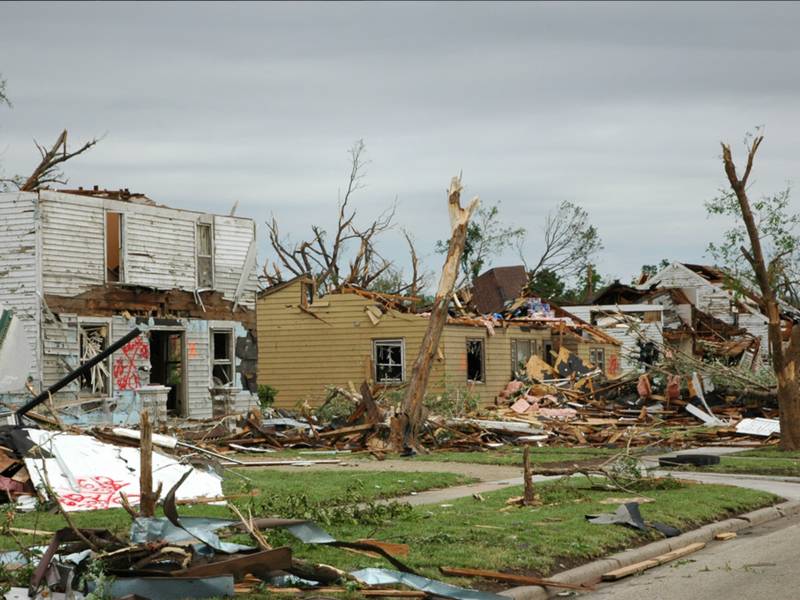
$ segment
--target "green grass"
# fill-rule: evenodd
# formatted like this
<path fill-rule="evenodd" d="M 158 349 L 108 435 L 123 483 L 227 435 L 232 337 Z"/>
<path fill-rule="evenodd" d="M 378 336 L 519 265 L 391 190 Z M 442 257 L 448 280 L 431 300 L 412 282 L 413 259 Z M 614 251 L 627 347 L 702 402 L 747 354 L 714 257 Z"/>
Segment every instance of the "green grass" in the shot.
<path fill-rule="evenodd" d="M 483 494 L 484 503 L 470 497 L 450 502 L 444 505 L 415 507 L 409 514 L 382 525 L 341 524 L 328 527 L 332 534 L 342 539 L 373 538 L 391 542 L 408 543 L 411 550 L 406 562 L 428 576 L 439 577 L 438 566 L 452 566 L 514 571 L 544 575 L 661 537 L 654 530 L 644 534 L 621 526 L 589 524 L 583 515 L 615 511 L 617 504 L 600 504 L 603 497 L 625 497 L 624 493 L 589 490 L 585 478 L 569 479 L 537 485 L 545 506 L 537 508 L 506 508 L 505 499 L 523 493 L 520 487 Z M 644 518 L 670 524 L 686 530 L 711 521 L 774 503 L 778 498 L 763 492 L 717 485 L 695 485 L 673 482 L 674 488 L 639 493 L 655 500 L 640 507 Z M 331 548 L 302 545 L 280 531 L 271 534 L 272 543 L 291 545 L 299 556 L 348 569 L 383 565 L 381 561 Z"/>
<path fill-rule="evenodd" d="M 448 462 L 522 466 L 523 449 L 519 447 L 506 447 L 491 450 L 458 452 L 454 451 L 434 451 L 429 454 L 416 456 L 408 460 L 421 461 Z M 595 448 L 543 447 L 541 448 L 531 448 L 530 457 L 533 465 L 546 465 L 550 463 L 576 462 L 607 459 L 620 452 L 620 449 Z"/>
<path fill-rule="evenodd" d="M 237 505 L 270 500 L 279 504 L 289 499 L 305 498 L 311 504 L 333 502 L 349 490 L 363 501 L 384 499 L 435 488 L 442 488 L 474 482 L 474 478 L 452 473 L 418 472 L 352 472 L 309 470 L 286 471 L 255 468 L 234 469 L 224 477 L 223 489 L 226 494 L 245 494 L 250 490 L 259 490 L 258 496 L 235 499 Z M 99 511 L 75 512 L 70 515 L 77 527 L 106 528 L 123 534 L 129 530 L 131 519 L 122 508 Z M 44 512 L 14 514 L 13 527 L 53 531 L 67 525 L 61 515 Z M 226 507 L 209 505 L 179 506 L 180 515 L 235 518 Z M 0 535 L 0 549 L 16 548 L 13 539 Z M 29 536 L 19 536 L 25 544 L 40 543 L 47 538 L 35 539 Z"/>
<path fill-rule="evenodd" d="M 800 452 L 782 452 L 776 449 L 768 448 L 759 449 L 728 455 L 720 456 L 720 464 L 703 467 L 686 466 L 682 467 L 676 467 L 680 470 L 738 474 L 751 474 L 769 476 L 789 476 L 800 477 Z"/>
<path fill-rule="evenodd" d="M 483 494 L 483 500 L 468 497 L 437 505 L 425 505 L 390 513 L 375 512 L 360 520 L 332 511 L 325 529 L 339 539 L 371 538 L 410 545 L 410 555 L 402 560 L 430 577 L 440 578 L 438 566 L 473 567 L 544 575 L 661 537 L 656 531 L 640 532 L 616 525 L 590 525 L 583 515 L 615 511 L 618 500 L 602 505 L 602 499 L 627 497 L 626 493 L 591 489 L 586 477 L 575 477 L 536 485 L 543 504 L 538 507 L 506 506 L 507 498 L 523 494 L 520 486 Z M 298 496 L 310 497 L 321 506 L 335 503 L 345 488 L 353 486 L 364 500 L 433 487 L 461 483 L 467 479 L 453 474 L 425 473 L 239 470 L 247 474 L 262 491 L 261 497 L 236 501 L 262 508 L 254 516 L 299 516 L 295 502 Z M 645 520 L 665 522 L 685 530 L 716 520 L 777 502 L 776 496 L 758 491 L 719 485 L 688 484 L 669 479 L 636 494 L 655 500 L 640 507 Z M 266 533 L 272 546 L 290 545 L 297 556 L 348 569 L 388 565 L 382 560 L 328 547 L 302 544 L 280 529 Z M 71 513 L 78 527 L 106 527 L 123 534 L 129 529 L 130 518 L 121 510 Z M 53 530 L 65 525 L 62 516 L 46 513 L 16 515 L 13 526 Z M 225 507 L 214 506 L 179 507 L 182 515 L 233 517 Z M 280 498 L 293 513 L 266 508 L 262 497 L 271 495 Z M 246 487 L 239 478 L 227 478 L 224 490 L 232 494 Z M 4 536 L 0 538 L 1 547 L 14 548 L 13 541 Z M 455 583 L 471 584 L 466 580 L 450 579 Z M 235 541 L 247 541 L 243 535 L 235 536 Z M 26 535 L 22 540 L 33 543 Z"/>
<path fill-rule="evenodd" d="M 800 459 L 800 451 L 783 451 L 777 446 L 763 446 L 765 447 L 755 448 L 739 452 L 731 456 L 742 457 L 755 457 L 772 458 L 795 459 Z"/>

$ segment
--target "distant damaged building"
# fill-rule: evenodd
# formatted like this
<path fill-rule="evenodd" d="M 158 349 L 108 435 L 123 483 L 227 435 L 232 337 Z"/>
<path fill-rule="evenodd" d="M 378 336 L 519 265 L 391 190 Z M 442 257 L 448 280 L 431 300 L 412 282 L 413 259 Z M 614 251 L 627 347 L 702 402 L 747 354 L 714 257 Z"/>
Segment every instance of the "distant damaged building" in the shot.
<path fill-rule="evenodd" d="M 52 397 L 55 405 L 72 408 L 76 417 L 119 421 L 134 420 L 144 396 L 159 399 L 173 417 L 210 418 L 218 407 L 247 407 L 255 390 L 255 314 L 256 270 L 255 225 L 251 219 L 174 209 L 158 205 L 144 195 L 94 189 L 86 190 L 0 193 L 0 306 L 14 336 L 0 336 L 0 353 L 24 356 L 27 373 L 6 374 L 6 384 L 0 388 L 0 398 L 7 404 L 16 404 L 54 383 L 137 326 L 145 333 Z"/>

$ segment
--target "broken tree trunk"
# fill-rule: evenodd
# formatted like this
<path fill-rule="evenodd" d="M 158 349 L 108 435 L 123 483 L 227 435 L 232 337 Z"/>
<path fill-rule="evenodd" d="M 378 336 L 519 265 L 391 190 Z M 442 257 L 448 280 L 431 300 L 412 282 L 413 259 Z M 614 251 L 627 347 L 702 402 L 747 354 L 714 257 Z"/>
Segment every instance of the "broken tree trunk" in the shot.
<path fill-rule="evenodd" d="M 781 448 L 785 450 L 800 450 L 800 361 L 800 336 L 794 327 L 788 347 L 784 348 L 782 336 L 780 311 L 776 291 L 773 280 L 773 274 L 777 270 L 779 257 L 772 258 L 768 266 L 763 252 L 760 233 L 750 205 L 747 193 L 747 184 L 752 168 L 755 155 L 764 137 L 758 135 L 748 149 L 747 164 L 742 178 L 738 178 L 730 147 L 726 144 L 722 144 L 724 168 L 731 187 L 737 198 L 750 243 L 750 251 L 743 247 L 742 252 L 754 271 L 762 296 L 762 307 L 768 319 L 768 337 L 773 368 L 776 376 L 781 436 Z"/>
<path fill-rule="evenodd" d="M 152 439 L 152 428 L 147 410 L 143 410 L 140 417 L 140 514 L 144 517 L 153 517 L 155 513 L 156 498 L 153 492 L 152 469 L 152 454 L 153 450 Z"/>
<path fill-rule="evenodd" d="M 533 506 L 536 502 L 535 492 L 533 484 L 532 471 L 530 461 L 530 446 L 526 444 L 523 450 L 523 465 L 524 493 L 523 504 L 526 506 Z"/>
<path fill-rule="evenodd" d="M 393 431 L 402 432 L 402 439 L 395 439 L 394 444 L 398 450 L 418 449 L 417 437 L 422 420 L 423 408 L 423 400 L 426 390 L 432 362 L 439 346 L 442 331 L 447 320 L 449 303 L 453 294 L 459 270 L 459 266 L 466 239 L 468 222 L 479 201 L 476 196 L 465 209 L 461 207 L 460 196 L 462 189 L 460 177 L 452 177 L 448 195 L 448 204 L 451 232 L 449 245 L 438 288 L 429 319 L 428 326 L 412 369 L 411 375 L 403 402 L 401 414 L 397 418 L 399 422 Z"/>

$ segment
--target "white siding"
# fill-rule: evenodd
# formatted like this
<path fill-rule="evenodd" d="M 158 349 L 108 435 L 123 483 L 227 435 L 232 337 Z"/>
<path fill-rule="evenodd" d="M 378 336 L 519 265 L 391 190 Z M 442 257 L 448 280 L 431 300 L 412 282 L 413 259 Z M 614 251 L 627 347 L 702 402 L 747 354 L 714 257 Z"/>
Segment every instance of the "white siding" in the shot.
<path fill-rule="evenodd" d="M 34 360 L 32 376 L 38 380 L 39 360 L 39 337 L 38 333 L 39 311 L 39 301 L 36 293 L 38 288 L 38 274 L 36 253 L 37 239 L 36 227 L 37 193 L 8 193 L 0 195 L 0 305 L 13 311 L 23 324 L 30 351 Z"/>
<path fill-rule="evenodd" d="M 255 227 L 253 221 L 239 218 L 214 216 L 215 288 L 223 293 L 226 299 L 233 300 L 245 262 L 250 245 L 255 237 Z M 249 308 L 254 308 L 257 288 L 257 273 L 255 263 L 249 272 L 239 303 Z"/>
<path fill-rule="evenodd" d="M 210 385 L 209 330 L 207 321 L 189 320 L 186 331 L 187 355 L 186 375 L 187 393 L 187 417 L 200 419 L 212 417 L 212 404 L 209 389 Z"/>
<path fill-rule="evenodd" d="M 42 356 L 43 374 L 43 389 L 55 383 L 80 364 L 79 353 L 77 316 L 69 314 L 61 314 L 56 317 L 46 313 L 42 318 L 42 326 L 43 352 Z M 74 381 L 53 396 L 57 404 L 77 400 L 78 383 Z"/>
<path fill-rule="evenodd" d="M 126 212 L 125 223 L 126 257 L 126 283 L 137 284 L 164 289 L 178 288 L 191 291 L 196 288 L 195 261 L 195 215 L 183 216 L 179 211 L 161 211 L 166 214 L 146 214 L 136 211 L 136 205 Z"/>
<path fill-rule="evenodd" d="M 44 293 L 65 296 L 77 295 L 96 285 L 102 285 L 105 280 L 105 261 L 104 240 L 105 218 L 103 208 L 64 201 L 65 194 L 57 194 L 52 199 L 43 193 L 40 209 L 42 244 L 42 256 L 41 263 Z"/>
<path fill-rule="evenodd" d="M 663 343 L 661 316 L 662 311 L 658 310 L 658 322 L 640 322 L 635 327 L 621 326 L 599 327 L 602 331 L 622 343 L 622 348 L 620 354 L 622 371 L 636 370 L 639 366 L 638 361 L 639 349 L 638 342 L 641 337 L 653 341 L 657 346 L 661 347 Z M 592 313 L 602 312 L 611 314 L 615 312 L 626 313 L 654 312 L 651 306 L 635 305 L 622 305 L 618 306 L 608 305 L 586 305 L 584 306 L 570 306 L 566 308 L 570 313 L 587 322 L 592 323 Z"/>

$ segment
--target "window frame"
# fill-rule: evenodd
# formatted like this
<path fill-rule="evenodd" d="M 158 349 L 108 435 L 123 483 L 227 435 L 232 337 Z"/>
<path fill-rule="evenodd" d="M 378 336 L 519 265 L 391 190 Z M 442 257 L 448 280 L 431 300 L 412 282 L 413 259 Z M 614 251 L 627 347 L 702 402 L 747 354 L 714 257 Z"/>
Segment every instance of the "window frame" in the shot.
<path fill-rule="evenodd" d="M 512 377 L 516 374 L 519 364 L 518 358 L 519 354 L 519 343 L 527 344 L 529 352 L 528 354 L 528 358 L 522 368 L 523 370 L 532 356 L 538 353 L 539 346 L 538 345 L 538 340 L 534 338 L 511 338 L 511 362 L 512 366 L 511 373 Z"/>
<path fill-rule="evenodd" d="M 127 216 L 125 212 L 118 210 L 111 210 L 105 209 L 103 216 L 103 278 L 105 283 L 110 284 L 123 284 L 127 282 L 126 273 L 126 238 Z M 115 214 L 119 216 L 119 231 L 118 235 L 119 239 L 118 257 L 119 261 L 119 273 L 116 281 L 110 280 L 108 274 L 108 246 L 109 242 L 108 227 L 108 214 Z"/>
<path fill-rule="evenodd" d="M 216 278 L 215 277 L 215 254 L 214 231 L 214 222 L 198 221 L 195 228 L 195 248 L 196 270 L 196 284 L 199 289 L 215 289 Z M 211 280 L 210 285 L 202 285 L 200 279 L 201 273 L 200 262 L 200 258 L 209 260 L 210 264 L 210 270 Z M 200 241 L 200 234 L 199 232 L 201 227 L 208 228 L 209 233 L 210 255 L 201 254 Z"/>
<path fill-rule="evenodd" d="M 555 351 L 555 343 L 551 340 L 544 340 L 542 344 L 541 352 L 542 358 L 547 365 L 554 366 L 555 360 L 550 353 Z"/>
<path fill-rule="evenodd" d="M 602 373 L 606 374 L 606 365 L 605 348 L 599 347 L 590 347 L 589 355 L 590 357 L 590 361 L 595 367 L 600 369 Z M 598 359 L 598 353 L 600 358 Z"/>
<path fill-rule="evenodd" d="M 112 319 L 100 317 L 78 317 L 76 322 L 77 328 L 77 348 L 78 362 L 81 366 L 84 363 L 81 351 L 81 330 L 83 326 L 94 327 L 106 327 L 106 333 L 105 346 L 103 350 L 107 349 L 112 343 Z M 98 398 L 108 399 L 113 398 L 114 394 L 113 359 L 113 354 L 105 358 L 102 362 L 106 365 L 108 376 L 108 383 L 106 393 L 97 394 L 93 392 L 86 391 L 82 388 L 80 378 L 78 380 L 78 388 L 77 392 L 78 396 L 86 398 Z"/>
<path fill-rule="evenodd" d="M 228 367 L 230 375 L 230 381 L 227 383 L 223 382 L 221 387 L 229 387 L 236 388 L 236 374 L 235 347 L 234 328 L 214 327 L 209 329 L 210 347 L 209 357 L 210 359 L 210 379 L 213 388 L 218 389 L 214 382 L 214 372 L 216 367 Z M 216 334 L 226 334 L 228 337 L 228 359 L 216 359 Z"/>
<path fill-rule="evenodd" d="M 372 342 L 373 372 L 373 378 L 376 384 L 383 385 L 403 385 L 406 381 L 406 370 L 405 365 L 406 359 L 405 342 L 405 338 L 374 338 Z M 400 370 L 401 374 L 400 379 L 388 379 L 380 380 L 378 377 L 378 347 L 385 345 L 400 346 Z M 395 365 L 386 365 L 389 366 L 397 366 Z"/>
<path fill-rule="evenodd" d="M 486 349 L 485 338 L 466 338 L 465 342 L 466 362 L 466 380 L 468 384 L 485 384 L 487 379 L 486 368 Z M 471 343 L 479 343 L 481 348 L 481 373 L 482 379 L 478 380 L 469 378 L 469 347 Z"/>

